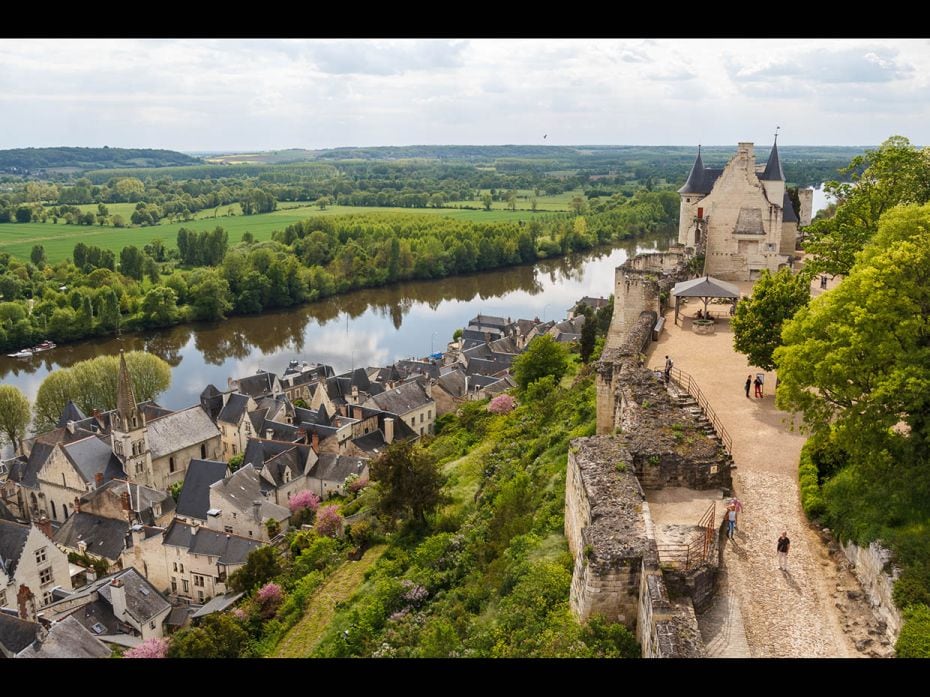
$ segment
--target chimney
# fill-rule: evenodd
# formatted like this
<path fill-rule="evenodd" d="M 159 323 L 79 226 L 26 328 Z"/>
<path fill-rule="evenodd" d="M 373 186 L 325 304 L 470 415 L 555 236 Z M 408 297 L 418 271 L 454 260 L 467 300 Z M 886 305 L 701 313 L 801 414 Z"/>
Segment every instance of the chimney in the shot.
<path fill-rule="evenodd" d="M 315 431 L 311 433 L 311 446 L 314 452 L 318 454 L 319 452 L 319 434 Z"/>
<path fill-rule="evenodd" d="M 354 404 L 358 402 L 359 395 L 359 391 L 357 386 L 353 385 L 351 390 L 352 402 Z"/>
<path fill-rule="evenodd" d="M 266 439 L 271 440 L 273 439 L 274 432 L 272 428 L 267 428 L 265 432 L 266 436 Z"/>
<path fill-rule="evenodd" d="M 384 420 L 384 439 L 387 444 L 392 444 L 394 437 L 394 419 L 387 416 Z"/>
<path fill-rule="evenodd" d="M 125 587 L 122 581 L 117 578 L 110 581 L 110 596 L 113 613 L 117 620 L 125 623 L 125 616 L 127 608 L 126 595 Z"/>
<path fill-rule="evenodd" d="M 95 483 L 95 488 L 99 488 L 103 486 L 104 480 L 104 474 L 101 472 L 97 472 L 94 477 Z"/>
<path fill-rule="evenodd" d="M 19 613 L 19 618 L 25 621 L 32 622 L 36 621 L 34 594 L 25 584 L 21 584 L 17 594 L 17 598 Z"/>
<path fill-rule="evenodd" d="M 354 406 L 353 409 L 353 417 L 357 420 L 361 420 L 363 419 L 363 415 L 362 410 L 360 406 Z"/>
<path fill-rule="evenodd" d="M 131 512 L 132 509 L 131 504 L 130 495 L 128 491 L 126 491 L 122 493 L 121 492 L 120 497 L 121 509 L 125 512 Z"/>
<path fill-rule="evenodd" d="M 73 504 L 73 508 L 75 513 L 80 513 L 81 511 L 81 502 L 80 497 L 75 496 Z"/>
<path fill-rule="evenodd" d="M 72 420 L 68 420 L 66 424 L 67 431 L 71 434 L 74 434 L 75 430 L 75 422 Z"/>
<path fill-rule="evenodd" d="M 256 521 L 261 522 L 261 515 L 260 511 L 261 505 L 261 501 L 257 500 L 252 502 L 253 516 Z"/>
<path fill-rule="evenodd" d="M 38 520 L 35 524 L 38 529 L 43 533 L 51 540 L 54 534 L 52 530 L 51 520 L 44 513 Z"/>

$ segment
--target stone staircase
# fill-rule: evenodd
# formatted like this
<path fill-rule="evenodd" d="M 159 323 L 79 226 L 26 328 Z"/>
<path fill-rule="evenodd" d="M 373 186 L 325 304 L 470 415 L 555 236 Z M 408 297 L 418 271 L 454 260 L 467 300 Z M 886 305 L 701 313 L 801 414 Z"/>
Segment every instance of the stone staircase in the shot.
<path fill-rule="evenodd" d="M 668 391 L 676 405 L 694 416 L 700 429 L 705 435 L 722 444 L 722 439 L 695 398 L 672 383 L 670 381 L 667 386 Z"/>

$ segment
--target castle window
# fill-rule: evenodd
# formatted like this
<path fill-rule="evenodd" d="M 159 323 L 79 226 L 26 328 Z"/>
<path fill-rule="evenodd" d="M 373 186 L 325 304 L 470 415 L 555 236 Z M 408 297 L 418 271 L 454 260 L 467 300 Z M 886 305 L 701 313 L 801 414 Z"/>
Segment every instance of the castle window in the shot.
<path fill-rule="evenodd" d="M 175 458 L 171 455 L 169 458 L 169 472 L 173 473 L 174 471 L 175 473 L 176 467 Z"/>

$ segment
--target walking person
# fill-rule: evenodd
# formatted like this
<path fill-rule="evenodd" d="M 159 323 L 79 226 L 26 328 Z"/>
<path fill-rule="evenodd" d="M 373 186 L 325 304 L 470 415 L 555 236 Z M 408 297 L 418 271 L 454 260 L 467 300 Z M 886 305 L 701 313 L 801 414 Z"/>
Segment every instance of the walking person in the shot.
<path fill-rule="evenodd" d="M 665 357 L 665 365 L 664 372 L 665 382 L 668 383 L 670 379 L 670 376 L 673 365 L 673 362 L 667 354 Z"/>
<path fill-rule="evenodd" d="M 729 539 L 733 540 L 735 537 L 735 533 L 737 518 L 737 509 L 735 504 L 731 501 L 727 508 L 727 516 L 728 530 L 727 535 Z"/>
<path fill-rule="evenodd" d="M 784 571 L 788 571 L 787 562 L 787 557 L 790 545 L 790 540 L 787 535 L 787 531 L 783 531 L 783 532 L 777 543 L 777 551 L 779 563 L 779 568 Z"/>
<path fill-rule="evenodd" d="M 762 389 L 763 383 L 761 378 L 759 374 L 757 374 L 753 382 L 755 389 L 754 393 L 755 397 L 759 398 L 763 398 L 763 393 Z"/>
<path fill-rule="evenodd" d="M 747 398 L 750 398 L 750 389 L 752 385 L 752 376 L 748 374 L 745 383 L 745 393 Z"/>

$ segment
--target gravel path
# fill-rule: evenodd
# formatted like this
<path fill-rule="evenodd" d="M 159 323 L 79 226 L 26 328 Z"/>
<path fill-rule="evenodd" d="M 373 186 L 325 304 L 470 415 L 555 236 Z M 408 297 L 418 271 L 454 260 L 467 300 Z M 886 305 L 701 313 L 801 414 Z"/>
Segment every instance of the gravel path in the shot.
<path fill-rule="evenodd" d="M 856 649 L 854 633 L 870 624 L 868 608 L 845 603 L 845 590 L 857 587 L 854 580 L 807 522 L 800 507 L 797 480 L 799 453 L 805 439 L 785 422 L 785 414 L 775 408 L 772 391 L 776 376 L 766 373 L 764 399 L 746 398 L 744 390 L 746 375 L 764 372 L 747 364 L 746 358 L 734 351 L 728 322 L 718 322 L 716 335 L 702 336 L 690 332 L 690 322 L 675 327 L 673 310 L 666 314 L 666 328 L 657 344 L 652 344 L 647 360 L 650 367 L 662 368 L 668 353 L 677 367 L 694 377 L 733 439 L 734 487 L 744 506 L 735 541 L 725 543 L 723 572 L 716 604 L 699 619 L 709 655 L 724 657 L 852 657 L 866 654 Z M 791 540 L 787 573 L 778 569 L 775 542 L 784 529 Z M 747 294 L 752 283 L 737 284 Z M 688 306 L 688 313 L 693 314 L 695 307 Z"/>

